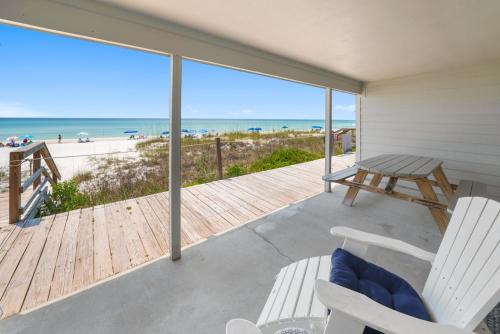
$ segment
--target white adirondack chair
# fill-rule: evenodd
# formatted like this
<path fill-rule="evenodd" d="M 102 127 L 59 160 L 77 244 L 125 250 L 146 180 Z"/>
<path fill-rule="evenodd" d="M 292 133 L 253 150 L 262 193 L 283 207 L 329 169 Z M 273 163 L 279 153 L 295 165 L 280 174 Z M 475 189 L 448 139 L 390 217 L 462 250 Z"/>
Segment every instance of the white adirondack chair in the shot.
<path fill-rule="evenodd" d="M 333 312 L 325 320 L 324 334 L 361 334 L 366 326 L 388 334 L 465 333 L 488 331 L 482 322 L 485 317 L 500 301 L 500 203 L 480 197 L 467 197 L 459 199 L 437 254 L 430 253 L 401 241 L 342 227 L 332 228 L 331 233 L 335 236 L 344 238 L 343 248 L 356 255 L 362 257 L 366 254 L 369 246 L 376 246 L 408 254 L 431 263 L 432 267 L 422 293 L 422 297 L 434 322 L 420 320 L 395 311 L 375 302 L 361 294 L 324 280 L 317 280 L 315 288 L 317 297 Z M 233 319 L 226 326 L 226 334 L 260 334 L 264 332 L 250 322 L 242 319 Z"/>

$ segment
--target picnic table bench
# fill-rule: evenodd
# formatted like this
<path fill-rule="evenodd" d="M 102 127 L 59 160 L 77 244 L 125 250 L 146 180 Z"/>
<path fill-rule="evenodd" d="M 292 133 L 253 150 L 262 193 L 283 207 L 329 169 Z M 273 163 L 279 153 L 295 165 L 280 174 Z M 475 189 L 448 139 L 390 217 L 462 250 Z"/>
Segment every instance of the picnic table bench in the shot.
<path fill-rule="evenodd" d="M 441 166 L 444 161 L 434 158 L 402 154 L 384 154 L 357 162 L 355 166 L 343 171 L 325 176 L 323 180 L 350 186 L 342 202 L 351 207 L 360 189 L 403 200 L 417 203 L 427 207 L 442 232 L 446 229 L 449 219 L 447 213 L 448 204 L 440 201 L 433 187 L 439 187 L 448 201 L 452 200 L 455 187 L 450 184 Z M 399 180 L 415 182 L 422 196 L 417 196 L 394 190 Z M 380 188 L 379 184 L 385 176 L 389 178 L 385 188 Z M 369 174 L 373 175 L 369 184 L 363 184 Z M 346 180 L 354 175 L 353 180 Z M 432 174 L 435 179 L 429 179 Z"/>
<path fill-rule="evenodd" d="M 477 181 L 463 180 L 457 185 L 450 184 L 442 168 L 442 161 L 434 158 L 411 155 L 393 154 L 385 154 L 357 162 L 354 166 L 323 176 L 324 181 L 337 183 L 350 186 L 344 198 L 343 203 L 351 207 L 360 189 L 420 204 L 428 207 L 439 228 L 444 232 L 448 224 L 449 219 L 447 213 L 452 213 L 459 198 L 470 196 L 479 196 L 488 197 L 485 184 Z M 415 182 L 423 197 L 417 196 L 393 190 L 399 180 Z M 440 188 L 448 203 L 441 202 L 432 187 Z M 384 177 L 389 178 L 385 188 L 380 188 L 379 185 Z M 364 183 L 369 174 L 373 174 L 369 184 Z M 432 175 L 433 179 L 428 178 Z"/>

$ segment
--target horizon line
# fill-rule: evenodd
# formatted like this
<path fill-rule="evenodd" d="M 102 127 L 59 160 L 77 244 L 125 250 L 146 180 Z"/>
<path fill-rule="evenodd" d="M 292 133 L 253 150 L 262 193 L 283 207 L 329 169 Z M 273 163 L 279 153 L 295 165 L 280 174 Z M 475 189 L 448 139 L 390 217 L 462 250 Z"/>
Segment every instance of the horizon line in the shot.
<path fill-rule="evenodd" d="M 149 119 L 153 120 L 158 119 L 170 119 L 167 117 L 27 117 L 4 117 L 0 116 L 0 119 L 81 119 L 108 119 L 139 120 Z M 206 120 L 324 120 L 326 119 L 320 118 L 203 118 L 185 117 L 181 117 L 181 119 Z M 332 118 L 336 120 L 355 121 L 355 119 L 338 119 Z"/>

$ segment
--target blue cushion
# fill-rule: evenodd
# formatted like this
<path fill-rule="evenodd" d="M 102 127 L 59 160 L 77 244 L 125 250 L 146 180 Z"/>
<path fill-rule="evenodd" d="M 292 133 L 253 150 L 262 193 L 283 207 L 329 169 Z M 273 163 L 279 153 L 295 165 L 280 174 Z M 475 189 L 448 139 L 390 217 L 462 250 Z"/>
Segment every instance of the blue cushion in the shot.
<path fill-rule="evenodd" d="M 400 312 L 420 319 L 429 321 L 430 317 L 418 293 L 402 278 L 378 266 L 368 262 L 342 249 L 336 249 L 332 255 L 332 270 L 330 276 L 330 281 L 344 287 L 358 292 L 387 307 Z M 380 332 L 366 326 L 364 334 L 379 334 Z"/>

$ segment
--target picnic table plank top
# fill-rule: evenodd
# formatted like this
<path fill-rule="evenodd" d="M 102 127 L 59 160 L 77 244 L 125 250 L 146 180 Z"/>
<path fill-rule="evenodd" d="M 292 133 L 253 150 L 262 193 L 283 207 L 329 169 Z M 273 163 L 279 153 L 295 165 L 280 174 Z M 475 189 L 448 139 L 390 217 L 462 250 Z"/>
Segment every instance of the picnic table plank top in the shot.
<path fill-rule="evenodd" d="M 444 162 L 441 160 L 433 158 L 413 155 L 399 154 L 384 154 L 361 161 L 356 163 L 359 168 L 373 173 L 377 173 L 388 176 L 403 177 L 415 177 L 420 178 L 427 177 Z"/>

